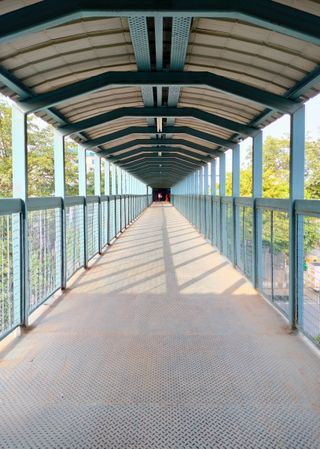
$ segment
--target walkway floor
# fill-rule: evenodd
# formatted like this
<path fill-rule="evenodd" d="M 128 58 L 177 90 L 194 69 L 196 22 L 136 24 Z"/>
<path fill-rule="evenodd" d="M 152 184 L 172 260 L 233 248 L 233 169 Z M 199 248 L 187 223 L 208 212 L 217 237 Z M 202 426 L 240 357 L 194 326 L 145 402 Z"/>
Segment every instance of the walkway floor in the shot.
<path fill-rule="evenodd" d="M 173 207 L 162 204 L 151 207 L 121 237 L 91 269 L 78 279 L 72 289 L 53 305 L 45 316 L 5 354 L 0 366 L 0 449 L 43 449 L 47 448 L 102 449 L 186 449 L 190 448 L 245 449 L 320 449 L 320 361 L 299 337 L 289 334 L 280 316 L 256 293 L 239 273 L 205 241 Z"/>

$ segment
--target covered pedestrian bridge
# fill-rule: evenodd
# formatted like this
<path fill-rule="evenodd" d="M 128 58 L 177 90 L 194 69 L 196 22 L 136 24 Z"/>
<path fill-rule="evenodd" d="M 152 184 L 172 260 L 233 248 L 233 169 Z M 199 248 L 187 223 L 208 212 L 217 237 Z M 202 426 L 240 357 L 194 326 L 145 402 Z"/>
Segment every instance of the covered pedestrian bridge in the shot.
<path fill-rule="evenodd" d="M 253 2 L 204 0 L 143 2 L 87 0 L 3 0 L 0 5 L 0 92 L 11 99 L 10 146 L 12 157 L 12 198 L 0 199 L 0 447 L 5 449 L 68 448 L 94 448 L 319 449 L 320 436 L 320 260 L 320 200 L 304 199 L 306 121 L 304 104 L 320 92 L 320 3 L 315 0 L 257 0 Z M 288 192 L 283 198 L 267 198 L 264 194 L 264 128 L 286 114 L 290 118 Z M 50 196 L 31 197 L 30 156 L 33 150 L 28 119 L 32 116 L 53 126 L 54 193 Z M 251 148 L 251 196 L 241 196 L 241 151 L 245 140 Z M 66 157 L 70 140 L 77 145 L 77 196 L 69 196 Z M 152 202 L 152 189 L 171 189 L 171 202 Z M 94 184 L 92 193 L 88 188 L 89 161 L 93 161 Z M 227 155 L 232 153 L 232 175 Z M 5 122 L 0 115 L 0 132 Z"/>

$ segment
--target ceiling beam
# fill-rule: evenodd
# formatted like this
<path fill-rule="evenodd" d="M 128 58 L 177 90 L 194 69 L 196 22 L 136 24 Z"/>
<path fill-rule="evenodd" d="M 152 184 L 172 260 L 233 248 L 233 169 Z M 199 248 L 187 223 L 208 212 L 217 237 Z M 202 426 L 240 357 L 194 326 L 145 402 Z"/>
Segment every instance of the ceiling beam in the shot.
<path fill-rule="evenodd" d="M 116 156 L 112 156 L 109 158 L 112 162 L 126 159 L 126 160 L 132 157 L 137 154 L 151 154 L 160 152 L 164 155 L 174 153 L 181 153 L 186 156 L 192 158 L 199 160 L 209 162 L 213 159 L 209 156 L 202 155 L 179 147 L 175 148 L 165 147 L 161 148 L 157 148 L 139 147 L 137 149 L 120 154 Z"/>
<path fill-rule="evenodd" d="M 65 135 L 70 135 L 79 132 L 125 117 L 173 117 L 177 118 L 186 117 L 190 117 L 230 131 L 235 132 L 245 137 L 254 136 L 259 132 L 259 128 L 251 127 L 235 121 L 195 108 L 188 107 L 182 108 L 156 107 L 150 108 L 138 107 L 123 107 L 95 116 L 64 126 L 59 127 L 60 131 Z"/>
<path fill-rule="evenodd" d="M 257 105 L 270 108 L 285 113 L 291 113 L 297 110 L 300 105 L 298 102 L 264 90 L 221 76 L 208 72 L 115 72 L 111 71 L 91 77 L 63 87 L 25 99 L 20 101 L 20 105 L 27 113 L 36 112 L 43 109 L 55 106 L 75 98 L 98 91 L 105 88 L 116 86 L 118 87 L 137 86 L 143 87 L 148 86 L 156 86 L 203 87 L 229 94 L 238 98 L 244 99 Z"/>
<path fill-rule="evenodd" d="M 230 140 L 226 140 L 216 136 L 185 126 L 172 126 L 164 127 L 162 133 L 157 133 L 157 127 L 150 127 L 132 126 L 113 133 L 107 134 L 98 138 L 86 141 L 85 145 L 87 149 L 91 149 L 96 147 L 100 145 L 106 144 L 115 140 L 125 137 L 137 134 L 144 134 L 148 135 L 153 134 L 157 135 L 162 134 L 162 135 L 171 134 L 186 134 L 211 143 L 218 145 L 227 149 L 231 149 L 236 147 L 237 143 Z"/>
<path fill-rule="evenodd" d="M 159 163 L 172 161 L 174 162 L 175 160 L 180 161 L 183 165 L 190 166 L 199 167 L 204 165 L 205 164 L 201 161 L 192 160 L 192 161 L 188 158 L 181 155 L 170 155 L 172 154 L 165 156 L 158 157 L 160 156 L 153 156 L 152 154 L 148 154 L 146 155 L 138 155 L 133 158 L 131 158 L 129 162 L 124 161 L 120 162 L 118 160 L 117 165 L 118 165 L 122 167 L 126 167 L 136 163 L 137 161 L 148 160 L 153 161 Z"/>
<path fill-rule="evenodd" d="M 117 146 L 113 146 L 112 148 L 101 151 L 98 153 L 106 157 L 113 155 L 121 151 L 137 146 L 151 146 L 158 147 L 160 152 L 162 146 L 173 145 L 182 145 L 192 149 L 200 151 L 206 154 L 211 154 L 215 157 L 219 152 L 214 149 L 210 149 L 204 146 L 182 139 L 135 139 L 137 140 L 132 140 Z M 199 153 L 195 153 L 200 156 Z"/>
<path fill-rule="evenodd" d="M 167 0 L 149 0 L 139 3 L 128 0 L 77 0 L 66 0 L 62 2 L 54 0 L 47 0 L 4 14 L 0 19 L 0 42 L 6 42 L 27 34 L 67 23 L 73 20 L 95 17 L 131 17 L 142 16 L 165 17 L 201 17 L 234 19 L 239 20 L 316 44 L 320 44 L 320 36 L 319 17 L 309 13 L 275 2 L 267 0 L 256 0 L 252 2 L 245 2 L 237 0 L 198 0 L 194 2 L 190 0 L 178 0 L 174 2 Z"/>

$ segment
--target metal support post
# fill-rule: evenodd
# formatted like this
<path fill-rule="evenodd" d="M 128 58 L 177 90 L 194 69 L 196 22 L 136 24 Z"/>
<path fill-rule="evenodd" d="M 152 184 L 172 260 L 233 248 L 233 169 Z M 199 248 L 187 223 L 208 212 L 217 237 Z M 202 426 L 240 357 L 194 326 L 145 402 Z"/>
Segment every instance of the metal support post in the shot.
<path fill-rule="evenodd" d="M 297 320 L 298 304 L 300 313 L 303 309 L 303 270 L 298 270 L 297 244 L 299 239 L 297 232 L 297 218 L 295 212 L 295 200 L 304 198 L 304 176 L 305 154 L 305 107 L 304 105 L 291 115 L 290 154 L 290 199 L 289 222 L 289 325 L 293 330 L 296 326 Z M 299 233 L 303 235 L 303 227 L 300 226 Z"/>
<path fill-rule="evenodd" d="M 255 203 L 256 198 L 262 198 L 262 181 L 263 159 L 263 136 L 261 130 L 253 139 L 252 164 L 252 184 L 253 206 L 253 229 L 252 233 L 253 243 L 253 265 L 252 269 L 253 273 L 253 283 L 256 289 L 261 289 L 262 283 L 263 262 L 262 245 L 262 212 L 256 208 Z"/>
<path fill-rule="evenodd" d="M 232 194 L 233 198 L 240 197 L 240 145 L 238 144 L 232 151 Z M 240 249 L 240 213 L 239 208 L 236 206 L 234 198 L 233 201 L 233 264 L 236 265 L 239 259 Z"/>
<path fill-rule="evenodd" d="M 88 249 L 87 245 L 88 241 L 87 234 L 87 206 L 86 202 L 87 190 L 87 180 L 86 153 L 86 149 L 82 146 L 78 144 L 78 164 L 79 186 L 79 195 L 85 198 L 84 204 L 83 219 L 83 238 L 84 252 L 83 250 L 84 256 L 84 267 L 86 268 L 88 265 Z"/>
<path fill-rule="evenodd" d="M 219 246 L 220 252 L 224 253 L 223 252 L 223 247 L 226 240 L 226 224 L 225 209 L 221 200 L 221 198 L 225 196 L 226 190 L 226 158 L 224 153 L 223 155 L 219 156 L 219 185 L 220 207 L 220 217 Z"/>
<path fill-rule="evenodd" d="M 26 326 L 28 323 L 29 301 L 30 300 L 29 291 L 29 249 L 28 226 L 28 212 L 27 208 L 28 186 L 28 162 L 27 139 L 27 126 L 26 115 L 14 105 L 12 108 L 12 150 L 13 184 L 13 197 L 22 199 L 24 206 L 22 215 L 18 217 L 15 213 L 12 220 L 13 267 L 13 274 L 14 282 L 13 289 L 14 311 L 13 321 Z"/>
<path fill-rule="evenodd" d="M 95 153 L 94 160 L 94 194 L 99 197 L 98 208 L 98 242 L 99 254 L 103 253 L 102 252 L 102 212 L 101 207 L 102 207 L 100 198 L 101 196 L 101 158 L 96 154 Z"/>
<path fill-rule="evenodd" d="M 54 171 L 55 197 L 62 197 L 61 210 L 56 212 L 56 230 L 60 229 L 60 242 L 56 238 L 56 274 L 58 278 L 57 280 L 60 284 L 62 289 L 65 289 L 67 280 L 66 242 L 66 216 L 64 198 L 65 200 L 65 144 L 63 135 L 59 131 L 55 130 L 54 133 Z M 60 252 L 60 258 L 57 256 Z"/>

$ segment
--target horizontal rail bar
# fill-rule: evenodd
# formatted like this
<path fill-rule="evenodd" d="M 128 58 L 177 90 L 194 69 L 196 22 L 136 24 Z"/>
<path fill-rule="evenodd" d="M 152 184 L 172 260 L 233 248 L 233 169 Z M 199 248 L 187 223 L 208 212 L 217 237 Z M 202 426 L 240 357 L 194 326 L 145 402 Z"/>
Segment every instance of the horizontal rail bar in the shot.
<path fill-rule="evenodd" d="M 288 212 L 290 204 L 289 200 L 285 199 L 279 199 L 261 198 L 257 198 L 255 201 L 256 208 L 267 209 L 274 210 L 278 210 Z"/>
<path fill-rule="evenodd" d="M 48 209 L 61 208 L 62 206 L 62 198 L 58 197 L 44 197 L 42 198 L 29 198 L 27 201 L 27 206 L 29 211 L 44 210 Z"/>
<path fill-rule="evenodd" d="M 85 197 L 83 196 L 73 196 L 71 197 L 66 197 L 64 200 L 65 206 L 67 206 L 84 205 L 85 203 Z"/>
<path fill-rule="evenodd" d="M 100 201 L 100 197 L 98 196 L 92 195 L 94 196 L 87 196 L 86 199 L 86 203 L 99 203 Z"/>
<path fill-rule="evenodd" d="M 236 197 L 235 200 L 235 204 L 238 206 L 252 207 L 254 206 L 254 202 L 253 198 L 249 197 Z"/>
<path fill-rule="evenodd" d="M 233 202 L 233 197 L 231 196 L 222 196 L 221 198 L 221 202 L 224 204 L 232 204 Z"/>
<path fill-rule="evenodd" d="M 296 200 L 295 203 L 295 212 L 296 214 L 307 215 L 319 216 L 320 214 L 320 200 Z"/>
<path fill-rule="evenodd" d="M 23 211 L 23 201 L 20 199 L 15 199 L 9 198 L 11 199 L 0 199 L 0 215 L 7 215 L 15 213 L 19 213 Z"/>

